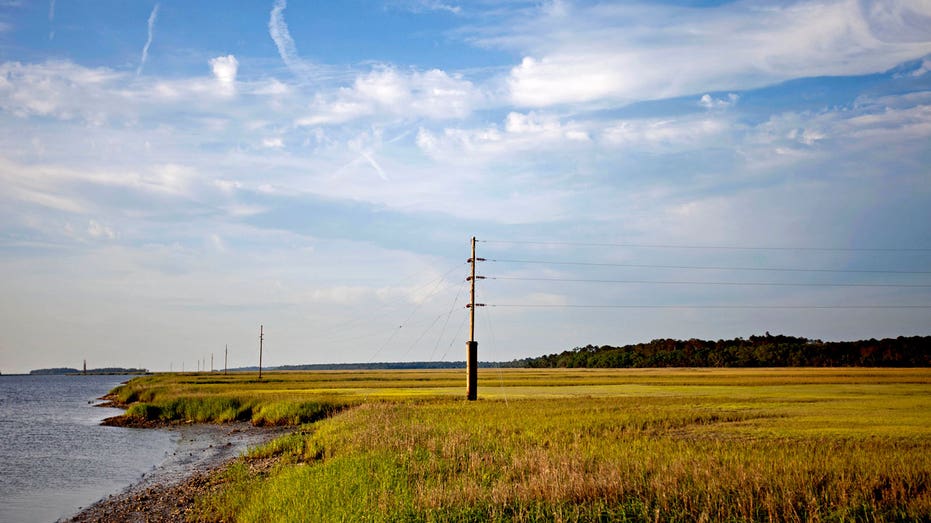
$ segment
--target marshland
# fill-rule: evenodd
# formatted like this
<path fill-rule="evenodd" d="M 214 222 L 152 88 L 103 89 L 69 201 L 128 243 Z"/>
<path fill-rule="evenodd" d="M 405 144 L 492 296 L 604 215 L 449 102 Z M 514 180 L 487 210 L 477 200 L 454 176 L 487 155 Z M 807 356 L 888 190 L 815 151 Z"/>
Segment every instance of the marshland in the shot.
<path fill-rule="evenodd" d="M 110 399 L 127 408 L 122 423 L 156 425 L 187 422 L 218 423 L 235 420 L 292 427 L 291 433 L 250 451 L 217 474 L 216 487 L 197 500 L 191 518 L 204 521 L 762 521 L 928 520 L 931 514 L 931 369 L 789 368 L 776 369 L 481 369 L 478 402 L 464 401 L 465 373 L 456 370 L 270 372 L 261 378 L 245 373 L 162 374 L 137 378 L 113 390 Z"/>

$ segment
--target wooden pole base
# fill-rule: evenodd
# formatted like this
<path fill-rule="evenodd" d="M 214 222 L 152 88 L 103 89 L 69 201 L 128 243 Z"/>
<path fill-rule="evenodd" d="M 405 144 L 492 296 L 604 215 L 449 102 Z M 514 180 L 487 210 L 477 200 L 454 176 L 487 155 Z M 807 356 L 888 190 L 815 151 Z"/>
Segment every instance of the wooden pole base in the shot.
<path fill-rule="evenodd" d="M 478 366 L 477 355 L 478 342 L 470 341 L 467 344 L 467 400 L 472 401 L 477 400 L 477 370 Z"/>

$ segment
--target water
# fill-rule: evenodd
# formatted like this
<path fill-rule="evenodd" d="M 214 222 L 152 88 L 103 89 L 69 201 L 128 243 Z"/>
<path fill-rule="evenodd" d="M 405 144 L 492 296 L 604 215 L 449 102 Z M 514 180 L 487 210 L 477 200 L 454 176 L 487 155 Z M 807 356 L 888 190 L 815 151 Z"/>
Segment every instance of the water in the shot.
<path fill-rule="evenodd" d="M 0 522 L 49 522 L 70 516 L 99 499 L 123 489 L 165 460 L 176 445 L 179 435 L 172 431 L 99 426 L 101 419 L 122 413 L 119 409 L 95 407 L 96 399 L 129 378 L 125 376 L 0 376 Z"/>

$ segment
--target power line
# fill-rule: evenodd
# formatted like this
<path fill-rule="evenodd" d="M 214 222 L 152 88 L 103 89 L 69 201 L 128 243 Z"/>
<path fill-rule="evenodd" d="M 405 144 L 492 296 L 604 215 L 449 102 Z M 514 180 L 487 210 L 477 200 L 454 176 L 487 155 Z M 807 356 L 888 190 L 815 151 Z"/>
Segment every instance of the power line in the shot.
<path fill-rule="evenodd" d="M 436 282 L 430 293 L 419 303 L 412 309 L 406 320 L 398 326 L 378 349 L 373 354 L 369 362 L 371 363 L 377 356 L 397 335 L 404 326 L 410 323 L 410 322 L 413 317 L 423 305 L 439 292 L 441 285 L 447 276 L 463 264 L 457 264 L 447 271 L 445 274 L 434 280 Z"/>
<path fill-rule="evenodd" d="M 931 248 L 874 248 L 832 247 L 790 246 L 756 246 L 694 245 L 619 243 L 579 242 L 547 241 L 494 240 L 477 240 L 483 243 L 498 244 L 575 246 L 642 248 L 667 249 L 718 250 L 743 250 L 766 251 L 804 251 L 827 252 L 931 252 Z"/>
<path fill-rule="evenodd" d="M 532 277 L 489 277 L 485 279 L 495 280 L 540 281 L 584 283 L 649 284 L 678 285 L 744 286 L 801 286 L 824 287 L 880 287 L 903 288 L 931 288 L 931 284 L 897 284 L 875 283 L 823 283 L 817 282 L 807 283 L 785 282 L 751 282 L 707 281 L 676 281 L 593 279 L 554 278 Z"/>
<path fill-rule="evenodd" d="M 590 266 L 633 268 L 666 269 L 735 271 L 780 272 L 844 273 L 920 275 L 925 274 L 931 274 L 931 271 L 878 270 L 866 269 L 843 269 L 809 268 L 765 267 L 717 266 L 671 265 L 589 262 L 561 261 L 514 259 L 494 259 L 489 258 L 487 262 L 534 264 L 557 265 Z"/>
<path fill-rule="evenodd" d="M 437 351 L 440 343 L 448 325 L 451 317 L 454 311 L 457 307 L 458 302 L 463 289 L 467 286 L 466 282 L 462 282 L 449 310 L 446 315 L 445 321 L 432 351 L 430 357 L 431 361 Z"/>
<path fill-rule="evenodd" d="M 860 310 L 883 309 L 931 309 L 931 305 L 631 305 L 627 304 L 619 305 L 614 304 L 600 305 L 552 304 L 487 304 L 486 307 L 509 308 L 573 308 L 596 309 L 791 309 L 839 309 Z"/>

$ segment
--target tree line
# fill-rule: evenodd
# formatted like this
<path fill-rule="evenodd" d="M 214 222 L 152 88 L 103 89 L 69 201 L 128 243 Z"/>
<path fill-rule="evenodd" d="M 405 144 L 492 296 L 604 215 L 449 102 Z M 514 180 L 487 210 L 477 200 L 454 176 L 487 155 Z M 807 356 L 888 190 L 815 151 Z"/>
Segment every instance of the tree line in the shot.
<path fill-rule="evenodd" d="M 695 339 L 684 340 L 668 339 L 657 339 L 649 342 L 622 346 L 598 346 L 588 345 L 559 353 L 511 361 L 507 366 L 538 368 L 636 368 L 659 367 L 835 367 L 852 366 L 875 367 L 931 367 L 931 336 L 920 336 L 832 342 L 782 335 L 770 335 L 767 331 L 765 335 L 714 341 Z"/>
<path fill-rule="evenodd" d="M 148 373 L 148 369 L 136 368 L 110 367 L 104 367 L 106 368 L 87 369 L 86 374 L 92 374 L 96 375 L 103 374 L 114 374 L 118 375 L 127 374 L 144 374 Z M 52 368 L 38 369 L 30 371 L 29 375 L 61 375 L 84 374 L 85 372 L 76 368 L 64 367 Z"/>

